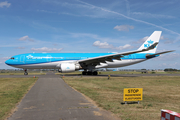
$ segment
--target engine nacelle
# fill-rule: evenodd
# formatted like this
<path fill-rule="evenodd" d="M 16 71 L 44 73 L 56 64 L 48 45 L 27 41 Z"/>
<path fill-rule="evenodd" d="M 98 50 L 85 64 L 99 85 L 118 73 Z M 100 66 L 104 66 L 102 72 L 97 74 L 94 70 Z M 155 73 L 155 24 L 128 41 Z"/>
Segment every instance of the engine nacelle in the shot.
<path fill-rule="evenodd" d="M 64 73 L 69 72 L 73 72 L 77 69 L 79 69 L 79 66 L 74 64 L 75 63 L 63 63 L 60 65 L 60 69 L 58 69 L 58 71 Z"/>

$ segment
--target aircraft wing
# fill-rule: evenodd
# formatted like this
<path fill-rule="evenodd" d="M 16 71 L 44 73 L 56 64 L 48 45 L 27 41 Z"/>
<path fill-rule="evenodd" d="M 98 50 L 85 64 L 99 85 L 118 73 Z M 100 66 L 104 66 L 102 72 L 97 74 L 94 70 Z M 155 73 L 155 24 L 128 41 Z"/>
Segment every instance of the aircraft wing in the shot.
<path fill-rule="evenodd" d="M 147 51 L 153 49 L 157 46 L 158 42 L 157 42 L 153 44 L 152 45 L 145 49 L 132 51 L 120 53 L 108 55 L 102 56 L 91 58 L 86 59 L 77 61 L 81 64 L 88 65 L 94 65 L 92 66 L 100 65 L 100 63 L 106 63 L 106 61 L 111 62 L 113 62 L 113 59 L 120 60 L 122 59 L 120 58 L 126 55 L 137 53 Z"/>
<path fill-rule="evenodd" d="M 176 50 L 172 50 L 170 51 L 166 51 L 158 53 L 151 55 L 146 55 L 147 58 L 152 58 L 156 56 L 157 55 L 163 54 L 175 51 Z"/>

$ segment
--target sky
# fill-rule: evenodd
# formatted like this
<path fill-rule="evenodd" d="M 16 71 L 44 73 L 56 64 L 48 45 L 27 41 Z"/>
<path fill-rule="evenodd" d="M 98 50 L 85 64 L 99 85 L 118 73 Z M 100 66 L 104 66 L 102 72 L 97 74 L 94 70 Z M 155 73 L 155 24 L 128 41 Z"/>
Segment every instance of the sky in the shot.
<path fill-rule="evenodd" d="M 0 69 L 12 69 L 12 67 L 7 66 L 4 62 L 11 57 L 18 54 L 35 52 L 36 53 L 46 52 L 65 53 L 96 53 L 121 52 L 137 50 L 150 35 L 155 31 L 162 31 L 162 35 L 156 52 L 160 52 L 168 50 L 175 50 L 175 52 L 162 55 L 159 57 L 137 64 L 121 68 L 124 69 L 139 69 L 143 68 L 150 69 L 158 69 L 173 68 L 180 69 L 180 13 L 179 15 L 180 7 L 179 8 L 180 2 L 179 0 L 125 0 L 32 0 L 28 1 L 22 0 L 0 0 Z"/>

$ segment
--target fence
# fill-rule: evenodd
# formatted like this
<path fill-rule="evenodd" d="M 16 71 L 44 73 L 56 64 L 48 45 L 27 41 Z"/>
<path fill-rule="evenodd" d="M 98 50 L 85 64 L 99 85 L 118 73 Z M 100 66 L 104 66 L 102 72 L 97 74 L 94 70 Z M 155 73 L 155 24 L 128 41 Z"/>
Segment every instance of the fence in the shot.
<path fill-rule="evenodd" d="M 161 113 L 161 120 L 180 120 L 180 113 L 177 113 L 173 111 L 169 110 L 163 110 L 162 108 Z"/>

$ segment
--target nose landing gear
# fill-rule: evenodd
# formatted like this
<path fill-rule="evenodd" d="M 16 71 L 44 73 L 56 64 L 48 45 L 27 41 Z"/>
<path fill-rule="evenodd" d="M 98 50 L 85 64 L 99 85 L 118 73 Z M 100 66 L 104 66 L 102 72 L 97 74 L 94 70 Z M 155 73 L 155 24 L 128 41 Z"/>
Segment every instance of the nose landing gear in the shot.
<path fill-rule="evenodd" d="M 24 69 L 24 75 L 28 75 L 27 69 Z"/>

